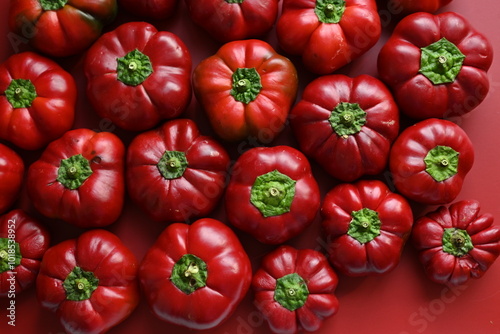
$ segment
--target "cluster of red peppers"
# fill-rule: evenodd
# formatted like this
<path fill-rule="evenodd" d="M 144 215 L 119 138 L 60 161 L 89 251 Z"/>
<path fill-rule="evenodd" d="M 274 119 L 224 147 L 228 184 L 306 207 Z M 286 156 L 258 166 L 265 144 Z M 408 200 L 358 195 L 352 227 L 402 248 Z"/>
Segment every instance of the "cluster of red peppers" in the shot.
<path fill-rule="evenodd" d="M 429 278 L 445 285 L 458 285 L 482 276 L 500 254 L 500 231 L 490 214 L 480 214 L 477 200 L 455 201 L 474 162 L 474 148 L 464 129 L 446 118 L 462 116 L 477 107 L 489 92 L 487 73 L 492 61 L 492 48 L 487 39 L 456 12 L 432 14 L 452 0 L 428 1 L 391 0 L 404 14 L 377 58 L 380 79 L 367 75 L 354 77 L 333 73 L 370 50 L 380 38 L 382 28 L 375 0 L 284 0 L 280 16 L 277 0 L 184 0 L 191 19 L 222 45 L 216 53 L 193 67 L 190 51 L 179 37 L 145 22 L 128 22 L 104 33 L 106 25 L 115 19 L 118 7 L 143 18 L 158 20 L 174 15 L 176 0 L 111 0 L 82 1 L 12 0 L 8 20 L 11 31 L 21 33 L 28 23 L 35 31 L 29 40 L 32 50 L 15 54 L 0 65 L 0 138 L 8 143 L 0 145 L 0 227 L 0 297 L 9 294 L 11 272 L 16 271 L 15 289 L 18 294 L 35 283 L 40 305 L 56 313 L 67 333 L 102 333 L 126 319 L 138 305 L 141 289 L 153 313 L 162 320 L 197 330 L 214 328 L 229 318 L 250 289 L 254 291 L 254 302 L 275 334 L 317 330 L 324 319 L 336 313 L 339 304 L 335 294 L 339 273 L 348 276 L 382 275 L 397 267 L 405 243 L 411 239 Z M 104 228 L 120 219 L 126 195 L 153 220 L 168 224 L 141 262 L 117 236 Z M 117 134 L 73 128 L 78 90 L 74 80 L 53 58 L 83 54 L 87 98 L 98 116 L 126 131 L 139 132 L 127 146 Z M 49 232 L 43 223 L 19 209 L 8 212 L 20 195 L 25 172 L 28 197 L 39 214 L 89 230 L 77 237 L 51 246 Z M 325 253 L 281 245 L 302 233 L 319 215 L 328 246 Z M 260 146 L 249 149 L 231 162 L 231 155 L 221 142 L 232 143 L 251 137 L 264 144 L 272 143 L 289 123 L 299 148 L 286 145 Z M 288 55 L 298 56 L 306 69 L 318 76 L 307 85 L 298 100 L 299 80 L 296 65 L 261 38 L 276 25 L 277 45 Z M 236 231 L 247 233 L 262 243 L 277 246 L 254 270 Z M 194 94 L 218 139 L 202 134 L 194 120 L 181 117 Z M 340 183 L 322 197 L 309 158 Z M 413 217 L 411 202 L 441 206 L 422 217 Z M 43 151 L 39 158 L 28 166 L 14 149 Z M 208 217 L 222 201 L 228 224 Z M 392 177 L 391 187 L 376 178 L 387 169 Z M 401 116 L 414 120 L 413 124 L 403 129 Z"/>

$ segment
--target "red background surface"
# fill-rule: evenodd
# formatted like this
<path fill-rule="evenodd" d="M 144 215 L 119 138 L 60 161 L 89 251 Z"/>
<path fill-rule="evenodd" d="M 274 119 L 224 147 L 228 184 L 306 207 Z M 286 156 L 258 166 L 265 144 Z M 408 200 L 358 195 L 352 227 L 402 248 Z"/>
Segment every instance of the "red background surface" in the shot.
<path fill-rule="evenodd" d="M 379 277 L 352 278 L 340 275 L 337 293 L 340 303 L 339 313 L 328 319 L 317 333 L 380 333 L 393 334 L 426 333 L 500 333 L 500 261 L 495 262 L 485 276 L 456 289 L 450 289 L 430 282 L 425 276 L 412 246 L 407 244 L 399 265 L 394 271 Z M 457 199 L 478 199 L 483 211 L 493 213 L 500 224 L 500 207 L 497 195 L 500 188 L 498 169 L 500 163 L 498 127 L 500 120 L 500 62 L 495 58 L 489 73 L 491 86 L 489 95 L 477 109 L 455 121 L 467 131 L 475 147 L 476 157 L 474 167 L 468 175 L 461 193 Z M 6 317 L 7 299 L 0 300 L 0 333 L 63 333 L 54 314 L 40 308 L 35 297 L 35 289 L 31 288 L 16 297 L 16 328 L 8 326 Z M 128 201 L 121 219 L 107 228 L 120 236 L 140 260 L 166 225 L 152 222 Z M 163 22 L 152 22 L 160 29 L 174 32 L 186 43 L 193 56 L 193 66 L 214 53 L 220 45 L 189 20 L 184 4 L 180 2 L 174 17 Z M 464 16 L 493 43 L 495 55 L 500 55 L 500 37 L 498 30 L 500 7 L 497 0 L 468 1 L 456 0 L 440 11 L 454 11 Z M 83 127 L 114 132 L 127 144 L 134 135 L 101 121 L 89 105 L 85 95 L 85 80 L 82 68 L 82 55 L 60 61 L 61 65 L 76 77 L 79 95 L 75 128 Z M 233 334 L 270 333 L 267 326 L 252 304 L 252 295 L 250 291 L 232 317 L 221 326 L 205 333 Z M 143 298 L 140 304 L 130 318 L 110 331 L 110 333 L 185 333 L 189 330 L 162 322 L 151 314 Z M 385 1 L 379 1 L 379 9 L 384 30 L 382 37 L 375 47 L 363 56 L 338 72 L 354 76 L 362 73 L 377 76 L 376 56 L 399 18 L 384 6 Z M 26 210 L 46 223 L 52 234 L 52 244 L 78 236 L 82 231 L 63 222 L 45 219 L 35 212 L 24 191 L 16 206 Z M 6 19 L 9 1 L 1 0 L 0 5 L 0 61 L 4 61 L 11 54 L 26 49 L 25 45 L 14 45 L 8 31 Z M 324 250 L 320 229 L 320 216 L 302 235 L 287 243 L 296 246 Z M 236 231 L 248 252 L 255 270 L 262 256 L 275 247 L 260 244 L 247 235 Z M 205 117 L 194 97 L 184 116 L 196 119 L 204 134 L 213 135 Z M 313 168 L 323 195 L 337 183 L 313 163 Z M 298 58 L 291 57 L 299 70 L 300 82 L 299 99 L 303 87 L 316 77 L 304 71 Z M 298 147 L 288 127 L 277 140 L 269 145 L 286 144 Z M 249 141 L 226 146 L 235 160 L 242 149 L 251 148 L 254 144 Z M 39 157 L 41 151 L 28 152 L 20 151 L 27 166 Z M 122 22 L 139 19 L 120 13 L 119 17 L 107 30 L 112 29 Z M 274 29 L 265 39 L 279 51 Z M 225 221 L 223 203 L 211 216 Z M 434 208 L 414 205 L 416 217 Z"/>

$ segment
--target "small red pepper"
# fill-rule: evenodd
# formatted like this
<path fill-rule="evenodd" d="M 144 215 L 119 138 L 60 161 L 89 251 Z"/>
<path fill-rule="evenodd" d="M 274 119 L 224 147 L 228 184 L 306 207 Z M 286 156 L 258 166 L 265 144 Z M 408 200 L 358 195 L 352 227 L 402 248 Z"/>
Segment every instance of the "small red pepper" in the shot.
<path fill-rule="evenodd" d="M 230 161 L 228 153 L 217 141 L 201 134 L 195 122 L 189 119 L 179 119 L 166 122 L 161 127 L 140 134 L 133 139 L 128 148 L 127 155 L 127 169 L 126 176 L 128 193 L 133 201 L 154 220 L 163 222 L 186 221 L 194 217 L 203 217 L 210 213 L 216 206 L 223 194 L 226 184 L 226 180 Z"/>
<path fill-rule="evenodd" d="M 138 263 L 134 255 L 120 239 L 112 233 L 101 229 L 94 229 L 83 233 L 75 239 L 65 240 L 49 248 L 43 257 L 39 274 L 36 283 L 37 297 L 42 307 L 55 313 L 61 324 L 67 333 L 80 333 L 95 334 L 104 333 L 124 320 L 131 314 L 138 304 L 139 300 L 139 286 L 137 278 Z"/>
<path fill-rule="evenodd" d="M 185 110 L 191 99 L 191 73 L 192 61 L 190 53 L 183 41 L 176 35 L 167 31 L 158 31 L 153 25 L 146 22 L 127 22 L 101 36 L 87 52 L 84 64 L 84 70 L 87 81 L 87 95 L 93 107 L 99 116 L 110 120 L 119 127 L 131 131 L 141 131 L 149 129 L 159 124 L 162 120 L 175 118 Z"/>
<path fill-rule="evenodd" d="M 336 269 L 349 276 L 362 276 L 387 273 L 398 265 L 403 248 L 410 234 L 413 222 L 413 215 L 411 207 L 404 197 L 390 191 L 388 187 L 382 182 L 377 180 L 362 180 L 353 184 L 347 183 L 337 185 L 327 193 L 321 208 L 322 224 L 328 245 L 328 252 L 329 260 Z"/>
<path fill-rule="evenodd" d="M 44 147 L 50 142 L 60 137 L 73 126 L 77 96 L 77 87 L 74 79 L 71 74 L 66 71 L 54 61 L 33 52 L 23 52 L 10 56 L 0 67 L 0 138 L 4 139 L 25 150 L 36 150 Z"/>
<path fill-rule="evenodd" d="M 50 236 L 49 232 L 43 224 L 20 209 L 16 209 L 0 217 L 0 297 L 4 297 L 13 298 L 34 284 L 40 268 L 40 264 L 43 256 L 49 247 L 50 243 Z"/>
<path fill-rule="evenodd" d="M 37 210 L 47 217 L 60 219 L 80 227 L 100 227 L 108 225 L 117 220 L 122 212 L 125 195 L 124 163 L 125 155 L 125 148 L 118 136 L 108 132 L 97 133 L 91 130 L 82 128 L 68 131 L 65 135 L 49 144 L 42 154 L 40 158 L 29 167 L 27 178 L 29 197 Z"/>
<path fill-rule="evenodd" d="M 335 75 L 325 75 L 314 80 L 306 86 L 301 99 L 292 109 L 290 118 L 291 126 L 303 152 L 314 159 L 332 176 L 345 182 L 351 182 L 365 175 L 373 175 L 380 174 L 387 165 L 391 145 L 399 133 L 399 110 L 389 90 L 382 82 L 375 78 L 367 75 L 361 75 L 353 78 L 340 74 Z"/>
<path fill-rule="evenodd" d="M 233 313 L 246 294 L 250 286 L 252 275 L 251 263 L 243 247 L 235 234 L 228 226 L 217 220 L 208 218 L 203 218 L 190 225 L 182 223 L 175 223 L 170 225 L 164 230 L 155 243 L 147 252 L 141 264 L 139 273 L 141 285 L 145 294 L 146 299 L 153 313 L 161 320 L 192 329 L 200 330 L 214 328 L 226 321 Z"/>
<path fill-rule="evenodd" d="M 490 213 L 480 213 L 480 203 L 475 200 L 462 200 L 447 206 L 441 206 L 437 209 L 424 215 L 415 222 L 412 234 L 412 241 L 418 251 L 419 257 L 427 275 L 432 281 L 442 284 L 453 286 L 464 284 L 470 280 L 482 277 L 500 254 L 500 227 L 493 224 L 495 219 Z"/>
<path fill-rule="evenodd" d="M 378 58 L 378 70 L 380 78 L 392 89 L 395 99 L 403 113 L 415 119 L 438 118 L 445 118 L 461 116 L 471 111 L 479 105 L 488 94 L 490 84 L 487 74 L 493 59 L 493 47 L 487 38 L 473 27 L 463 16 L 453 12 L 434 14 L 419 12 L 405 17 L 398 23 L 391 36 L 380 51 Z"/>
<path fill-rule="evenodd" d="M 280 145 L 272 147 L 259 147 L 250 149 L 241 155 L 233 166 L 232 175 L 225 196 L 225 206 L 228 221 L 234 226 L 250 234 L 262 243 L 271 244 L 280 244 L 299 234 L 312 223 L 317 214 L 320 204 L 320 195 L 318 185 L 312 173 L 310 165 L 306 157 L 298 150 L 290 146 Z"/>
<path fill-rule="evenodd" d="M 250 137 L 256 138 L 259 142 L 270 142 L 283 130 L 290 110 L 295 100 L 298 87 L 298 78 L 296 68 L 289 59 L 277 53 L 268 43 L 261 40 L 251 39 L 230 42 L 225 44 L 213 55 L 201 61 L 193 72 L 193 87 L 197 98 L 207 114 L 213 128 L 222 139 L 230 141 L 237 141 L 246 139 Z"/>
<path fill-rule="evenodd" d="M 334 315 L 338 309 L 339 303 L 334 293 L 338 282 L 338 277 L 323 254 L 311 249 L 296 249 L 290 246 L 281 246 L 264 257 L 260 267 L 253 276 L 252 285 L 254 293 L 254 303 L 267 321 L 272 332 L 278 334 L 293 334 L 304 330 L 310 332 L 316 331 L 321 327 L 323 320 Z"/>
<path fill-rule="evenodd" d="M 437 205 L 449 203 L 455 199 L 461 191 L 463 183 L 474 162 L 474 148 L 466 132 L 456 124 L 450 121 L 432 118 L 417 123 L 407 128 L 401 133 L 392 146 L 390 157 L 389 166 L 394 185 L 401 194 L 409 199 L 420 203 Z"/>

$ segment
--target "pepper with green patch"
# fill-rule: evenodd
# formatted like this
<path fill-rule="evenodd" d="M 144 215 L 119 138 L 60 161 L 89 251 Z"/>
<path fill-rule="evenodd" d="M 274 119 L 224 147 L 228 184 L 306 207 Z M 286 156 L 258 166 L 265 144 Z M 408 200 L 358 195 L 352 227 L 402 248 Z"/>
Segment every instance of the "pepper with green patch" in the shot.
<path fill-rule="evenodd" d="M 337 269 L 348 276 L 360 276 L 384 274 L 394 269 L 399 263 L 403 248 L 410 234 L 413 222 L 413 213 L 408 201 L 401 195 L 391 192 L 385 183 L 377 180 L 362 180 L 355 183 L 345 183 L 337 185 L 326 194 L 321 208 L 322 224 L 326 242 L 328 244 L 327 251 L 330 263 Z"/>
<path fill-rule="evenodd" d="M 391 150 L 389 161 L 389 167 L 394 185 L 399 192 L 409 199 L 420 203 L 437 205 L 449 203 L 455 199 L 461 191 L 463 183 L 474 162 L 474 149 L 471 141 L 465 131 L 456 124 L 450 121 L 435 118 L 431 118 L 414 124 L 403 131 L 395 141 Z"/>
<path fill-rule="evenodd" d="M 114 134 L 107 132 L 97 133 L 91 130 L 82 128 L 69 131 L 60 138 L 49 144 L 38 160 L 29 167 L 27 178 L 28 194 L 35 208 L 44 215 L 50 218 L 60 219 L 80 227 L 101 227 L 111 224 L 119 218 L 122 212 L 125 194 L 124 166 L 125 162 L 125 147 L 121 140 Z"/>
<path fill-rule="evenodd" d="M 126 319 L 138 305 L 140 295 L 137 275 L 138 269 L 138 262 L 135 256 L 119 238 L 111 232 L 100 229 L 93 229 L 81 234 L 76 238 L 63 241 L 51 247 L 47 250 L 41 263 L 40 271 L 36 283 L 36 291 L 37 297 L 42 307 L 55 313 L 66 333 L 104 333 Z"/>
<path fill-rule="evenodd" d="M 207 114 L 211 124 L 218 136 L 227 141 L 237 141 L 253 138 L 258 142 L 269 143 L 283 130 L 291 107 L 295 101 L 298 85 L 298 78 L 296 68 L 289 59 L 279 54 L 266 42 L 259 40 L 251 39 L 230 42 L 225 44 L 213 55 L 201 61 L 193 72 L 193 86 L 196 97 Z"/>
<path fill-rule="evenodd" d="M 246 295 L 251 283 L 252 271 L 250 260 L 237 236 L 228 226 L 217 220 L 208 218 L 202 218 L 190 224 L 178 223 L 171 224 L 163 231 L 144 257 L 140 266 L 139 277 L 147 301 L 154 315 L 164 321 L 196 330 L 204 330 L 214 328 L 222 324 L 229 318 Z"/>
<path fill-rule="evenodd" d="M 25 150 L 36 150 L 44 147 L 50 142 L 60 137 L 73 126 L 77 96 L 77 89 L 75 81 L 71 74 L 66 71 L 54 61 L 33 52 L 22 52 L 11 56 L 0 65 L 0 139 L 4 139 Z"/>
<path fill-rule="evenodd" d="M 128 148 L 126 177 L 128 193 L 134 202 L 155 221 L 164 222 L 172 222 L 187 221 L 195 217 L 202 217 L 211 213 L 219 202 L 226 185 L 226 180 L 230 162 L 229 156 L 225 149 L 217 141 L 210 137 L 202 135 L 194 121 L 187 119 L 178 119 L 165 122 L 161 127 L 139 134 L 133 139 Z"/>
<path fill-rule="evenodd" d="M 144 22 L 127 22 L 100 37 L 92 46 L 87 53 L 84 63 L 84 70 L 87 81 L 87 95 L 95 111 L 100 117 L 108 119 L 117 126 L 126 130 L 135 131 L 143 131 L 154 127 L 164 120 L 175 118 L 182 114 L 191 100 L 192 91 L 191 86 L 191 72 L 192 62 L 190 53 L 183 41 L 175 34 L 165 31 L 159 31 L 151 24 Z"/>
<path fill-rule="evenodd" d="M 426 275 L 434 282 L 450 286 L 463 285 L 471 279 L 477 279 L 482 277 L 500 254 L 500 227 L 494 224 L 493 214 L 480 212 L 480 203 L 475 200 L 462 200 L 446 206 L 441 206 L 435 210 L 427 213 L 415 221 L 412 233 L 412 241 L 418 252 L 418 257 L 424 268 Z"/>
<path fill-rule="evenodd" d="M 352 78 L 345 75 L 337 74 L 321 76 L 312 81 L 306 86 L 301 98 L 291 111 L 290 121 L 293 132 L 299 143 L 302 152 L 317 162 L 332 176 L 345 182 L 351 182 L 365 175 L 373 175 L 380 174 L 387 165 L 391 145 L 398 135 L 400 125 L 399 110 L 389 90 L 380 80 L 368 75 L 362 75 Z"/>
<path fill-rule="evenodd" d="M 309 71 L 319 75 L 330 74 L 348 64 L 364 54 L 374 46 L 381 36 L 382 25 L 378 14 L 376 1 L 371 0 L 284 0 L 282 13 L 277 22 L 276 30 L 279 46 L 288 54 L 301 56 L 302 62 Z"/>
<path fill-rule="evenodd" d="M 315 218 L 320 204 L 319 187 L 312 173 L 309 161 L 301 152 L 290 146 L 279 145 L 272 147 L 260 147 L 251 149 L 242 154 L 234 164 L 230 179 L 225 196 L 225 207 L 228 220 L 234 226 L 252 235 L 262 243 L 271 244 L 280 244 L 299 234 L 311 224 Z"/>
<path fill-rule="evenodd" d="M 409 15 L 399 22 L 388 40 L 381 50 L 378 57 L 378 70 L 380 77 L 392 90 L 402 112 L 413 119 L 460 117 L 476 108 L 488 94 L 490 85 L 487 73 L 493 61 L 493 47 L 487 38 L 473 27 L 465 18 L 454 12 L 435 14 L 421 12 Z M 416 4 L 421 2 L 412 1 Z"/>
<path fill-rule="evenodd" d="M 16 209 L 0 216 L 0 297 L 7 297 L 11 299 L 19 295 L 24 291 L 34 285 L 37 275 L 40 269 L 40 263 L 50 244 L 50 235 L 48 229 L 39 221 L 20 209 Z M 13 277 L 15 278 L 13 282 L 7 280 Z M 10 289 L 13 285 L 14 289 Z"/>
<path fill-rule="evenodd" d="M 272 332 L 278 334 L 282 333 L 291 334 L 303 331 L 312 332 L 319 330 L 324 320 L 332 316 L 337 312 L 339 304 L 335 294 L 338 278 L 335 272 L 331 267 L 326 257 L 320 252 L 310 249 L 298 249 L 288 246 L 281 246 L 264 256 L 260 266 L 253 276 L 252 283 L 252 289 L 254 293 L 254 304 L 267 322 Z"/>
<path fill-rule="evenodd" d="M 12 34 L 11 41 L 16 47 L 27 42 L 38 51 L 51 56 L 62 57 L 76 55 L 86 50 L 101 34 L 104 26 L 112 22 L 117 14 L 117 0 L 95 0 L 91 2 L 78 0 L 17 0 L 11 1 L 8 24 Z"/>

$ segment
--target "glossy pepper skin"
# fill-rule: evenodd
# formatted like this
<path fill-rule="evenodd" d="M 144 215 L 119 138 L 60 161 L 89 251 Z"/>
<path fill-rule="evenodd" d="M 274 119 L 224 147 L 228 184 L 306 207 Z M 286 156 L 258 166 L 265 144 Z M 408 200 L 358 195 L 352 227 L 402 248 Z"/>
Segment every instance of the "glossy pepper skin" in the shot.
<path fill-rule="evenodd" d="M 300 55 L 303 63 L 308 70 L 316 74 L 329 74 L 358 58 L 376 44 L 381 34 L 381 24 L 375 0 L 284 0 L 282 13 L 277 22 L 276 30 L 279 45 L 287 54 Z"/>
<path fill-rule="evenodd" d="M 347 182 L 353 181 L 364 175 L 375 175 L 381 173 L 387 165 L 391 145 L 399 133 L 399 113 L 398 108 L 388 88 L 380 81 L 372 76 L 362 75 L 353 78 L 340 74 L 323 76 L 314 80 L 307 85 L 300 101 L 292 108 L 290 120 L 293 131 L 300 145 L 301 151 L 319 163 L 329 174 L 338 179 Z"/>
<path fill-rule="evenodd" d="M 471 279 L 481 278 L 500 254 L 500 228 L 494 224 L 494 217 L 489 213 L 480 213 L 480 203 L 475 200 L 462 200 L 447 206 L 441 206 L 434 211 L 427 213 L 416 221 L 412 233 L 412 241 L 419 254 L 419 259 L 423 266 L 428 277 L 436 283 L 454 286 L 465 284 Z"/>
<path fill-rule="evenodd" d="M 73 126 L 77 94 L 77 88 L 74 78 L 54 61 L 33 52 L 23 52 L 10 56 L 0 67 L 0 138 L 8 141 L 25 150 L 35 150 L 44 147 L 51 141 L 60 137 Z"/>
<path fill-rule="evenodd" d="M 291 61 L 277 53 L 268 43 L 260 40 L 251 39 L 226 43 L 218 50 L 216 54 L 201 61 L 194 70 L 193 77 L 193 87 L 198 100 L 207 114 L 211 124 L 218 136 L 227 141 L 237 141 L 252 137 L 261 142 L 269 143 L 282 131 L 291 107 L 295 100 L 298 87 L 298 77 L 295 67 Z"/>
<path fill-rule="evenodd" d="M 6 212 L 14 203 L 18 199 L 23 183 L 25 167 L 23 159 L 13 150 L 7 146 L 0 143 L 0 214 Z"/>
<path fill-rule="evenodd" d="M 411 13 L 420 12 L 426 12 L 433 13 L 450 3 L 453 0 L 421 0 L 417 1 L 411 0 L 387 0 L 388 5 L 396 11 L 404 15 L 407 15 Z"/>
<path fill-rule="evenodd" d="M 210 137 L 202 135 L 194 121 L 187 119 L 177 119 L 165 123 L 159 128 L 142 133 L 135 137 L 128 147 L 126 176 L 128 192 L 133 201 L 155 220 L 165 222 L 186 221 L 194 217 L 200 217 L 209 214 L 219 202 L 225 188 L 230 161 L 228 153 L 218 142 Z"/>
<path fill-rule="evenodd" d="M 0 216 L 0 297 L 12 298 L 18 295 L 30 287 L 34 284 L 39 271 L 42 258 L 44 254 L 50 246 L 50 234 L 43 224 L 20 209 L 16 209 Z"/>
<path fill-rule="evenodd" d="M 125 193 L 124 171 L 125 147 L 121 140 L 114 134 L 107 132 L 97 133 L 91 130 L 82 128 L 69 131 L 61 138 L 49 144 L 38 160 L 29 167 L 27 178 L 29 197 L 37 210 L 47 217 L 60 219 L 77 226 L 86 228 L 107 226 L 117 220 L 122 212 Z"/>
<path fill-rule="evenodd" d="M 144 22 L 128 22 L 105 34 L 98 39 L 89 50 L 85 59 L 84 69 L 87 80 L 87 95 L 92 105 L 99 116 L 110 120 L 119 127 L 131 131 L 142 131 L 156 126 L 160 121 L 177 117 L 184 111 L 191 99 L 191 74 L 192 60 L 188 49 L 181 39 L 173 33 L 165 31 L 159 31 L 151 24 Z"/>
<path fill-rule="evenodd" d="M 137 275 L 138 263 L 134 255 L 120 239 L 112 233 L 101 229 L 94 229 L 83 233 L 75 239 L 69 239 L 49 248 L 43 258 L 36 284 L 37 297 L 42 307 L 55 313 L 61 324 L 67 333 L 104 333 L 126 319 L 136 307 L 139 301 L 139 287 Z"/>
<path fill-rule="evenodd" d="M 460 194 L 465 177 L 472 167 L 474 162 L 474 149 L 472 143 L 464 130 L 454 123 L 446 120 L 432 118 L 417 123 L 405 129 L 394 142 L 390 155 L 389 167 L 394 185 L 401 194 L 409 199 L 423 204 L 438 205 L 452 202 Z"/>
<path fill-rule="evenodd" d="M 383 182 L 376 180 L 362 180 L 355 183 L 345 183 L 337 185 L 327 193 L 321 206 L 322 225 L 328 245 L 328 254 L 330 263 L 337 269 L 348 276 L 380 275 L 389 272 L 398 265 L 403 248 L 410 234 L 413 222 L 413 214 L 410 206 L 406 199 L 398 194 L 391 192 Z"/>
<path fill-rule="evenodd" d="M 28 40 L 32 47 L 45 54 L 57 57 L 64 57 L 79 54 L 89 47 L 101 34 L 104 26 L 114 20 L 117 10 L 116 0 L 94 0 L 90 2 L 82 0 L 62 0 L 58 1 L 48 0 L 11 0 L 8 23 L 11 31 L 17 34 L 21 42 Z"/>
<path fill-rule="evenodd" d="M 486 37 L 475 29 L 465 18 L 454 12 L 448 12 L 436 15 L 423 12 L 408 15 L 399 22 L 390 38 L 382 48 L 378 57 L 378 70 L 380 78 L 391 88 L 401 111 L 410 117 L 416 119 L 458 117 L 468 113 L 479 105 L 487 95 L 489 90 L 489 80 L 486 74 L 493 60 L 493 47 Z"/>
<path fill-rule="evenodd" d="M 119 6 L 123 8 L 130 13 L 134 15 L 142 18 L 155 20 L 159 20 L 171 17 L 174 13 L 177 7 L 178 0 L 144 0 L 140 1 L 132 0 L 117 0 Z"/>
<path fill-rule="evenodd" d="M 310 165 L 304 154 L 292 147 L 283 145 L 277 146 L 252 148 L 241 155 L 234 165 L 225 196 L 225 208 L 228 221 L 234 226 L 248 233 L 261 242 L 267 244 L 280 244 L 299 234 L 312 223 L 316 216 L 320 205 L 320 196 L 318 184 L 311 171 Z"/>
<path fill-rule="evenodd" d="M 260 267 L 253 276 L 252 287 L 254 294 L 254 303 L 267 321 L 272 332 L 278 334 L 293 334 L 304 330 L 310 332 L 318 330 L 322 325 L 324 319 L 332 316 L 337 312 L 339 304 L 334 293 L 338 283 L 338 277 L 323 254 L 311 249 L 296 249 L 290 246 L 284 245 L 271 252 L 264 257 Z"/>
<path fill-rule="evenodd" d="M 249 258 L 236 235 L 228 226 L 217 220 L 208 218 L 203 218 L 190 225 L 182 223 L 175 223 L 168 226 L 161 234 L 153 246 L 149 249 L 141 263 L 139 274 L 141 285 L 148 303 L 152 311 L 158 318 L 170 323 L 197 330 L 215 328 L 229 318 L 246 294 L 250 286 L 252 277 L 252 270 Z"/>
<path fill-rule="evenodd" d="M 211 0 L 207 1 L 185 0 L 191 19 L 205 30 L 216 40 L 225 43 L 232 41 L 262 37 L 271 30 L 278 16 L 279 0 Z"/>

